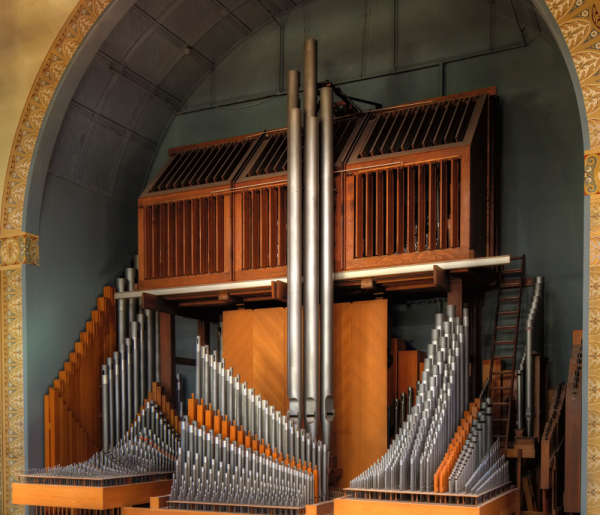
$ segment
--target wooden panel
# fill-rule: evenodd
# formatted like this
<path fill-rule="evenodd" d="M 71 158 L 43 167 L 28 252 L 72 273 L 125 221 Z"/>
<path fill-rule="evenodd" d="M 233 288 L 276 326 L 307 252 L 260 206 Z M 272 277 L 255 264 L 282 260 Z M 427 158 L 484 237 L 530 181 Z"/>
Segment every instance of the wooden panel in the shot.
<path fill-rule="evenodd" d="M 351 466 L 348 471 L 344 466 L 343 482 L 348 481 L 369 467 L 387 451 L 387 411 L 386 407 L 387 393 L 387 299 L 352 303 L 352 345 L 351 349 L 353 378 L 352 385 L 352 417 L 353 421 L 352 434 L 353 449 Z"/>
<path fill-rule="evenodd" d="M 233 367 L 234 374 L 239 374 L 241 382 L 247 381 L 248 388 L 255 388 L 253 378 L 253 310 L 237 310 L 223 312 L 223 356 L 228 367 Z"/>
<path fill-rule="evenodd" d="M 333 343 L 334 377 L 333 386 L 335 415 L 332 425 L 332 447 L 330 455 L 337 457 L 337 466 L 344 470 L 344 475 L 338 480 L 337 485 L 341 487 L 349 485 L 349 481 L 358 474 L 352 475 L 350 470 L 354 468 L 352 464 L 352 453 L 354 448 L 352 444 L 353 417 L 352 408 L 352 386 L 355 379 L 352 368 L 352 303 L 335 303 L 333 313 Z"/>
<path fill-rule="evenodd" d="M 519 513 L 520 490 L 514 489 L 478 506 L 454 505 L 443 503 L 417 503 L 382 501 L 363 500 L 340 498 L 334 499 L 334 514 L 339 515 L 513 515 Z"/>
<path fill-rule="evenodd" d="M 169 494 L 172 486 L 172 480 L 162 480 L 143 483 L 139 483 L 107 487 L 94 487 L 34 484 L 14 483 L 12 487 L 12 502 L 16 504 L 32 506 L 60 507 L 69 508 L 99 510 L 106 510 L 134 504 L 143 504 L 149 502 L 150 497 Z"/>
<path fill-rule="evenodd" d="M 286 363 L 287 344 L 285 336 L 285 322 L 287 315 L 285 308 L 254 309 L 252 322 L 253 336 L 252 372 L 254 389 L 270 404 L 274 406 L 275 410 L 287 414 L 285 408 L 287 393 L 287 377 L 283 374 Z"/>
<path fill-rule="evenodd" d="M 172 314 L 160 312 L 160 359 L 161 383 L 167 396 L 171 399 L 175 398 L 174 394 L 176 390 L 175 379 L 175 318 Z"/>

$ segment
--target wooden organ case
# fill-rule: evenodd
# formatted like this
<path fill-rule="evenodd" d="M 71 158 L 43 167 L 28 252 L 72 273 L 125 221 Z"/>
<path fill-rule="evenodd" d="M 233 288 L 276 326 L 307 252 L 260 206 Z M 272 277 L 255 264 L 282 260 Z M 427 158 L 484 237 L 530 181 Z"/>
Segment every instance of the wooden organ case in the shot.
<path fill-rule="evenodd" d="M 495 87 L 463 94 L 337 118 L 334 122 L 335 192 L 335 271 L 340 272 L 497 255 L 496 179 L 494 174 L 492 129 Z M 149 289 L 282 278 L 286 276 L 286 235 L 287 131 L 283 129 L 172 149 L 167 162 L 138 200 L 140 289 Z"/>

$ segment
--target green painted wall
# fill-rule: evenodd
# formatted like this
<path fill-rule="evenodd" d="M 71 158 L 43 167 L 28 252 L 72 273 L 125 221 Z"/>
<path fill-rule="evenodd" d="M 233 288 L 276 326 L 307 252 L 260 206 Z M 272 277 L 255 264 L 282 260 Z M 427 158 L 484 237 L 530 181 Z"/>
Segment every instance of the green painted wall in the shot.
<path fill-rule="evenodd" d="M 25 266 L 23 276 L 25 298 L 24 325 L 25 333 L 24 360 L 26 412 L 25 426 L 27 430 L 26 453 L 27 467 L 41 467 L 44 463 L 43 418 L 43 397 L 63 366 L 85 326 L 105 285 L 114 285 L 114 281 L 130 263 L 130 259 L 137 251 L 137 209 L 48 174 L 44 192 L 40 230 L 42 245 L 39 267 Z"/>

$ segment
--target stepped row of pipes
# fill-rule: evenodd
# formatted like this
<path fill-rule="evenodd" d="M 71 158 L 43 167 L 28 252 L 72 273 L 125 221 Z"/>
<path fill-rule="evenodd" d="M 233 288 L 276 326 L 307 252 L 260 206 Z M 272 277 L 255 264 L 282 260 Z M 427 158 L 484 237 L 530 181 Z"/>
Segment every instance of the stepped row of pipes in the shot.
<path fill-rule="evenodd" d="M 29 470 L 22 474 L 36 480 L 43 478 L 45 484 L 64 484 L 64 478 L 69 478 L 69 484 L 87 486 L 86 480 L 110 481 L 110 485 L 120 484 L 118 480 L 131 475 L 150 475 L 156 473 L 171 473 L 175 467 L 177 451 L 180 447 L 180 439 L 173 427 L 167 422 L 156 404 L 149 401 L 136 417 L 121 439 L 108 451 L 100 451 L 86 461 L 71 465 Z"/>
<path fill-rule="evenodd" d="M 517 373 L 517 417 L 516 426 L 518 430 L 525 430 L 525 435 L 529 437 L 533 436 L 533 428 L 535 408 L 534 403 L 534 353 L 542 354 L 544 342 L 544 277 L 538 276 L 534 278 L 533 291 L 530 308 L 528 312 L 526 323 L 526 343 L 520 364 Z"/>
<path fill-rule="evenodd" d="M 284 415 L 236 375 L 216 353 L 210 354 L 207 346 L 202 346 L 198 338 L 196 357 L 196 393 L 188 402 L 188 414 L 181 422 L 182 445 L 179 451 L 170 502 L 174 504 L 181 502 L 203 505 L 216 504 L 266 506 L 298 508 L 326 499 L 328 448 Z"/>
<path fill-rule="evenodd" d="M 148 393 L 152 388 L 152 382 L 160 382 L 160 338 L 159 317 L 151 310 L 143 310 L 138 298 L 117 299 L 117 349 L 102 367 L 102 379 L 103 401 L 102 407 L 103 423 L 103 451 L 106 452 L 115 446 L 126 432 L 133 421 Z M 137 274 L 137 255 L 134 259 L 134 267 L 125 269 L 124 276 L 116 280 L 116 292 L 134 291 Z"/>

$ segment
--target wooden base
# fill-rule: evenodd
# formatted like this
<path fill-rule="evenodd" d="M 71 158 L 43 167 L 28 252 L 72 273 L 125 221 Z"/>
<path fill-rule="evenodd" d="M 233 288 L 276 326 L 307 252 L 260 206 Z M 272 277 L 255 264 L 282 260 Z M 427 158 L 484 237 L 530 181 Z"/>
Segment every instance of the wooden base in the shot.
<path fill-rule="evenodd" d="M 96 510 L 105 510 L 148 503 L 151 497 L 167 495 L 171 492 L 172 480 L 162 480 L 147 482 L 105 487 L 56 485 L 23 483 L 14 483 L 12 487 L 12 504 L 21 505 L 68 508 Z"/>
<path fill-rule="evenodd" d="M 488 501 L 476 506 L 436 503 L 424 503 L 370 500 L 345 498 L 334 499 L 334 515 L 513 515 L 519 513 L 519 489 L 512 489 Z"/>
<path fill-rule="evenodd" d="M 212 511 L 205 511 L 169 509 L 168 512 L 165 511 L 164 507 L 167 503 L 166 498 L 161 498 L 159 499 L 151 499 L 150 502 L 151 507 L 149 508 L 127 507 L 122 510 L 121 515 L 164 515 L 168 513 L 168 515 L 188 515 L 192 513 L 196 515 L 207 514 L 212 514 L 216 512 Z M 306 506 L 306 515 L 332 515 L 334 512 L 334 500 Z"/>

